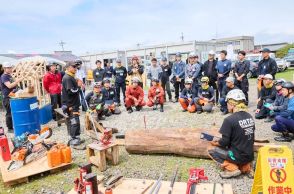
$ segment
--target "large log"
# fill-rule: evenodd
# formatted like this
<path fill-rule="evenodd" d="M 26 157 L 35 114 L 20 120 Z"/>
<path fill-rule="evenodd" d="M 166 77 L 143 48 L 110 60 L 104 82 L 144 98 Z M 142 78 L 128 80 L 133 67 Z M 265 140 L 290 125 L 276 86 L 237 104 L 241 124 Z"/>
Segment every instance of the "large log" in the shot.
<path fill-rule="evenodd" d="M 125 134 L 125 145 L 126 149 L 129 153 L 140 154 L 175 154 L 189 157 L 193 157 L 208 158 L 207 152 L 207 148 L 211 146 L 209 142 L 200 139 L 201 132 L 208 132 L 207 130 L 201 129 L 160 129 L 156 130 L 128 130 Z M 210 134 L 218 135 L 217 130 L 209 130 Z"/>
<path fill-rule="evenodd" d="M 160 129 L 156 130 L 130 130 L 126 131 L 125 136 L 125 147 L 128 152 L 132 154 L 173 154 L 185 156 L 189 157 L 208 158 L 207 150 L 212 148 L 210 142 L 200 139 L 201 132 L 205 132 L 216 136 L 220 136 L 217 129 L 213 129 L 209 130 L 205 129 Z M 264 145 L 263 143 L 255 143 L 254 147 L 255 151 Z"/>

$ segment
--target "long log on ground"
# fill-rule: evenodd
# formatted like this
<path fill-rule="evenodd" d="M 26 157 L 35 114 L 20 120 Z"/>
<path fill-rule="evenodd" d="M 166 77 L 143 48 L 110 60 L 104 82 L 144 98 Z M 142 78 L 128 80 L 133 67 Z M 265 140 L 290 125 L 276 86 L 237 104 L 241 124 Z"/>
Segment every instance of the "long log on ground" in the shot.
<path fill-rule="evenodd" d="M 128 152 L 132 154 L 173 154 L 185 156 L 189 157 L 208 158 L 207 149 L 212 147 L 210 142 L 200 139 L 201 132 L 205 132 L 213 135 L 220 136 L 216 129 L 212 130 L 202 129 L 160 129 L 156 130 L 130 130 L 126 131 L 125 136 L 125 147 Z M 264 144 L 259 143 L 254 146 L 256 150 Z"/>

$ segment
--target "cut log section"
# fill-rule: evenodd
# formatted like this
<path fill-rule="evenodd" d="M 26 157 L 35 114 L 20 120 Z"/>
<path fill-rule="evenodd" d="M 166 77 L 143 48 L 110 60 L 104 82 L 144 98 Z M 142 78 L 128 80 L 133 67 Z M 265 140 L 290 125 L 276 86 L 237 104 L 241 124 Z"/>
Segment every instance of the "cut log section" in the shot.
<path fill-rule="evenodd" d="M 216 136 L 220 136 L 216 129 L 209 130 L 205 129 L 159 129 L 157 130 L 128 130 L 125 135 L 125 147 L 128 152 L 132 154 L 173 154 L 190 157 L 209 158 L 207 152 L 208 149 L 212 148 L 210 142 L 200 139 L 201 132 L 205 132 Z M 255 150 L 266 144 L 259 143 L 255 146 Z"/>

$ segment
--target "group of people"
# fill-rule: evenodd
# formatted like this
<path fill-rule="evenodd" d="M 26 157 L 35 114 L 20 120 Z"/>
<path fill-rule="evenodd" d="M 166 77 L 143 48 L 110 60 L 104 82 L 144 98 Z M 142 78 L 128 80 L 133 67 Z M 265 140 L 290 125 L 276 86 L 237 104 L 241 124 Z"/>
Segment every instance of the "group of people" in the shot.
<path fill-rule="evenodd" d="M 67 122 L 68 133 L 70 137 L 69 144 L 73 146 L 81 145 L 85 141 L 80 138 L 80 105 L 84 111 L 96 112 L 97 119 L 102 120 L 112 115 L 121 113 L 120 107 L 123 103 L 128 113 L 139 111 L 146 105 L 164 113 L 164 103 L 168 101 L 180 104 L 184 112 L 212 112 L 214 106 L 219 103 L 222 114 L 233 113 L 224 119 L 220 132 L 222 136 L 219 140 L 211 142 L 214 148 L 208 151 L 211 158 L 220 164 L 224 171 L 220 176 L 227 178 L 237 176 L 242 173 L 251 173 L 251 162 L 253 158 L 253 148 L 255 125 L 254 118 L 246 111 L 249 101 L 248 91 L 249 87 L 247 75 L 250 69 L 250 62 L 245 59 L 246 54 L 243 50 L 238 52 L 238 60 L 233 67 L 230 60 L 226 59 L 227 51 L 221 51 L 219 60 L 215 57 L 215 53 L 211 50 L 208 55 L 208 60 L 203 64 L 198 61 L 198 56 L 193 52 L 189 53 L 187 65 L 181 58 L 181 53 L 176 53 L 175 62 L 170 66 L 166 57 L 162 57 L 159 64 L 156 58 L 152 58 L 150 68 L 145 72 L 151 84 L 148 90 L 147 102 L 145 102 L 143 86 L 143 75 L 145 70 L 138 57 L 134 56 L 131 60 L 131 65 L 127 68 L 123 66 L 121 60 L 117 58 L 115 68 L 109 65 L 103 68 L 100 60 L 96 61 L 97 68 L 93 72 L 94 82 L 90 91 L 85 94 L 85 76 L 81 69 L 82 61 L 68 62 L 65 68 L 65 72 L 58 72 L 56 63 L 50 63 L 46 66 L 47 72 L 43 80 L 44 89 L 50 94 L 53 109 L 61 107 L 64 113 L 68 115 Z M 290 141 L 294 138 L 289 134 L 294 133 L 294 84 L 281 79 L 275 80 L 275 75 L 277 71 L 277 66 L 274 59 L 270 58 L 268 49 L 262 49 L 263 58 L 258 65 L 258 77 L 259 87 L 257 106 L 255 114 L 255 119 L 263 119 L 267 122 L 276 121 L 272 126 L 272 131 L 281 132 L 281 136 L 274 138 L 278 141 Z M 3 63 L 4 72 L 1 78 L 1 86 L 3 97 L 3 103 L 6 110 L 6 123 L 9 131 L 13 130 L 9 99 L 9 95 L 23 78 L 14 80 L 11 75 L 13 66 L 9 63 Z M 174 99 L 172 99 L 171 84 L 173 84 L 175 91 Z M 57 119 L 53 111 L 53 118 Z"/>

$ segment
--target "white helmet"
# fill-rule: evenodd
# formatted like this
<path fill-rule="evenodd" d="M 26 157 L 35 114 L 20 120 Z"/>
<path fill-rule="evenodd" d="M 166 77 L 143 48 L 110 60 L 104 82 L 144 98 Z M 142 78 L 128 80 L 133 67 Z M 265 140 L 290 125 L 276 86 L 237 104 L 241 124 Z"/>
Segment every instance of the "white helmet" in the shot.
<path fill-rule="evenodd" d="M 198 56 L 194 53 L 196 52 L 190 52 L 188 57 L 191 58 L 196 57 Z"/>
<path fill-rule="evenodd" d="M 3 62 L 3 65 L 2 63 L 3 68 L 9 68 L 13 67 L 13 64 L 9 62 Z"/>
<path fill-rule="evenodd" d="M 185 80 L 185 84 L 192 84 L 193 82 L 193 80 L 189 78 L 186 78 Z"/>
<path fill-rule="evenodd" d="M 215 52 L 212 50 L 210 50 L 208 54 L 211 55 L 215 55 Z"/>
<path fill-rule="evenodd" d="M 139 83 L 140 81 L 141 80 L 137 77 L 133 77 L 132 79 L 132 83 Z"/>
<path fill-rule="evenodd" d="M 226 101 L 229 101 L 227 100 L 232 99 L 238 101 L 244 100 L 245 101 L 246 99 L 245 94 L 241 91 L 243 90 L 238 89 L 234 89 L 230 91 L 229 92 L 226 97 Z"/>

